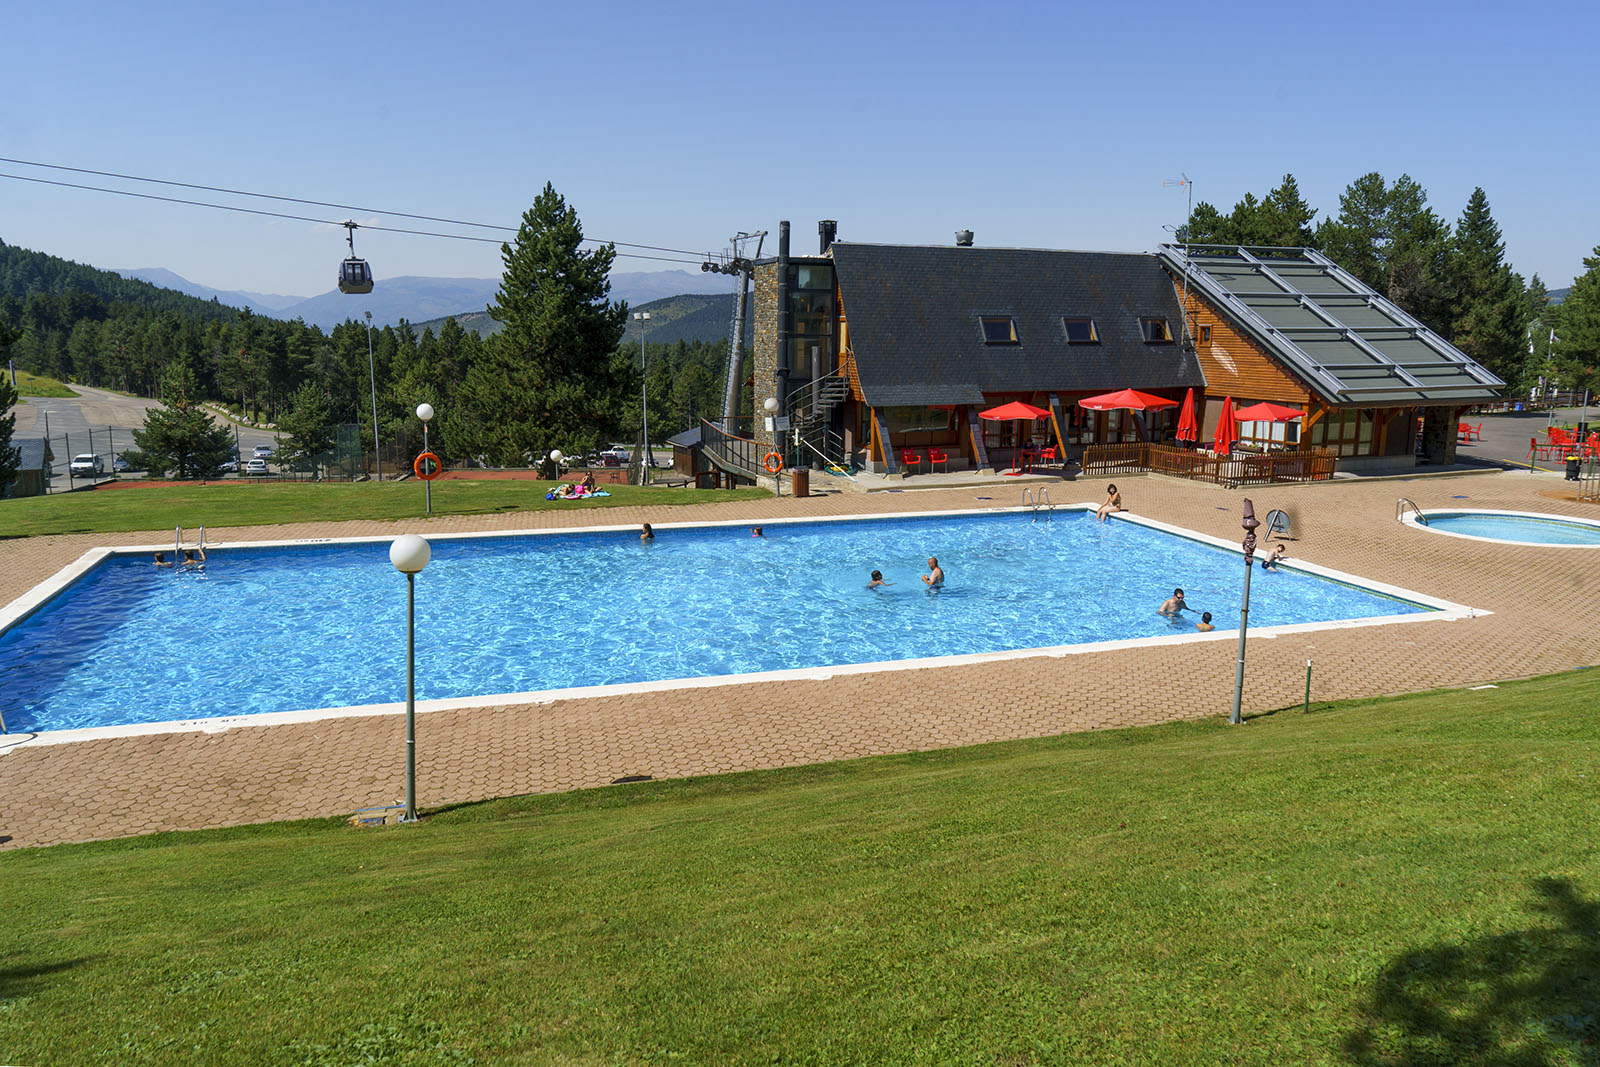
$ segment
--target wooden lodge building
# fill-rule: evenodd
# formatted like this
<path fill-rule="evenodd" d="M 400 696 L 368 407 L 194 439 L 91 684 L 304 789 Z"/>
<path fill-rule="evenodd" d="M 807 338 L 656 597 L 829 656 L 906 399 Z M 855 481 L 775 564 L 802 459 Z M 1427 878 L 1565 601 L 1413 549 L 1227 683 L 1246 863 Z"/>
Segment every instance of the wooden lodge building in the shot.
<path fill-rule="evenodd" d="M 1341 468 L 1454 462 L 1458 416 L 1469 407 L 1496 397 L 1504 383 L 1389 301 L 1311 250 L 1164 245 L 1158 254 L 975 248 L 967 231 L 950 247 L 836 242 L 834 223 L 824 222 L 817 256 L 790 255 L 787 222 L 781 225 L 778 257 L 754 265 L 753 368 L 756 455 L 778 450 L 790 467 L 848 460 L 869 471 L 906 474 L 906 460 L 943 456 L 933 469 L 991 469 L 1009 463 L 1018 448 L 1050 449 L 1065 462 L 1092 445 L 1172 442 L 1180 408 L 1097 411 L 1078 406 L 1080 399 L 1129 388 L 1180 402 L 1194 389 L 1202 449 L 1211 441 L 1224 397 L 1241 406 L 1266 400 L 1304 412 L 1299 422 L 1238 424 L 1245 448 L 1330 451 Z M 1019 400 L 1050 413 L 1033 421 L 985 421 L 979 412 Z"/>

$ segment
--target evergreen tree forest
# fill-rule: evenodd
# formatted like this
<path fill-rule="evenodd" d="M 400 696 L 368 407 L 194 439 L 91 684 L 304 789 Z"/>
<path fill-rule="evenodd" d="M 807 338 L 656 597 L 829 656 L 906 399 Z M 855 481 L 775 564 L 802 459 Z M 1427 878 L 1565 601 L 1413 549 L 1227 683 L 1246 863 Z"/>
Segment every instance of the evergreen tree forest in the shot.
<path fill-rule="evenodd" d="M 507 271 L 495 310 L 506 316 L 507 329 L 486 341 L 450 319 L 419 334 L 407 323 L 371 330 L 362 321 L 348 320 L 328 333 L 298 320 L 287 322 L 167 290 L 40 253 L 0 244 L 0 330 L 11 328 L 10 356 L 19 368 L 67 381 L 154 398 L 171 392 L 170 380 L 182 380 L 190 399 L 216 399 L 252 421 L 275 422 L 288 439 L 286 457 L 325 449 L 337 424 L 356 424 L 370 450 L 374 382 L 380 435 L 385 443 L 421 433 L 413 412 L 425 400 L 441 414 L 432 427 L 432 445 L 450 462 L 527 463 L 554 446 L 574 455 L 637 436 L 642 416 L 639 344 L 619 344 L 625 304 L 607 302 L 609 254 L 580 251 L 581 228 L 575 212 L 548 186 L 528 214 L 514 248 L 506 245 Z M 680 342 L 648 345 L 650 427 L 657 442 L 719 411 L 727 342 Z"/>

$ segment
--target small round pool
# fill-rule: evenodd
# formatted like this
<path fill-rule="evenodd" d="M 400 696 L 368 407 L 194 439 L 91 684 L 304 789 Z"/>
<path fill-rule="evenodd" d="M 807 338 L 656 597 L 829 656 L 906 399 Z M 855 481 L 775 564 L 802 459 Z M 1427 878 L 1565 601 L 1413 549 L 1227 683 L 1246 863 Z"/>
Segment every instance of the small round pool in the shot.
<path fill-rule="evenodd" d="M 1404 521 L 1419 528 L 1452 536 L 1495 542 L 1570 547 L 1600 547 L 1600 521 L 1573 518 L 1543 513 L 1462 509 L 1425 511 L 1420 521 L 1415 513 L 1408 513 Z"/>

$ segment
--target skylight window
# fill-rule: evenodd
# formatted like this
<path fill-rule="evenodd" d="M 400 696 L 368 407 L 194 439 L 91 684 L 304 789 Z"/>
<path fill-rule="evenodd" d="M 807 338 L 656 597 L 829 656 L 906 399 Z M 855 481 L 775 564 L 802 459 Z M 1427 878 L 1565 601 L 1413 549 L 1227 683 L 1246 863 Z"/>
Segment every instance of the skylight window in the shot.
<path fill-rule="evenodd" d="M 1084 318 L 1064 317 L 1063 320 L 1068 344 L 1094 344 L 1099 343 L 1098 332 L 1093 318 Z"/>
<path fill-rule="evenodd" d="M 1157 317 L 1141 318 L 1141 327 L 1144 341 L 1151 344 L 1172 343 L 1172 335 L 1166 319 Z"/>
<path fill-rule="evenodd" d="M 994 345 L 1009 344 L 1018 344 L 1019 340 L 1015 328 L 1013 319 L 1008 316 L 982 316 L 981 320 L 985 343 Z"/>

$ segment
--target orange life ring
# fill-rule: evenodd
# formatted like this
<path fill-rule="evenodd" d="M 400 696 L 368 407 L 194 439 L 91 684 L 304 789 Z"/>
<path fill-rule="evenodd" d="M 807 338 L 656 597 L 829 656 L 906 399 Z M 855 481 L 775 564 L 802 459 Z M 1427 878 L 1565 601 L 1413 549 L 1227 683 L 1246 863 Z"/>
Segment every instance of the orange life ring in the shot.
<path fill-rule="evenodd" d="M 784 466 L 783 459 L 780 453 L 776 451 L 770 451 L 764 458 L 764 465 L 767 472 L 775 475 L 781 472 Z"/>
<path fill-rule="evenodd" d="M 417 456 L 413 464 L 413 470 L 417 477 L 426 481 L 430 481 L 439 477 L 443 470 L 442 462 L 438 456 L 431 452 L 424 452 Z M 424 469 L 427 464 L 432 464 L 428 470 Z"/>

